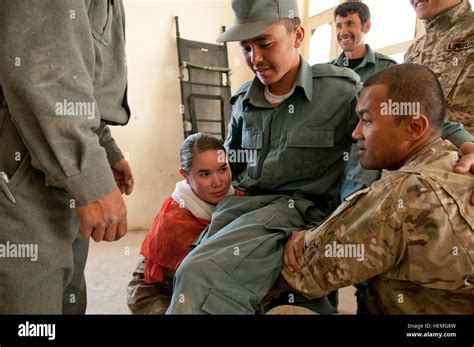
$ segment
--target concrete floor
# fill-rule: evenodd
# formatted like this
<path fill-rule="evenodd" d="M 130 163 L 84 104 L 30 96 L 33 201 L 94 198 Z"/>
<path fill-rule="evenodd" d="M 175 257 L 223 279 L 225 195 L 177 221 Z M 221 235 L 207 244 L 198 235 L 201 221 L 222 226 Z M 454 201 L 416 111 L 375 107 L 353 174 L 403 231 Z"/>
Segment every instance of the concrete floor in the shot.
<path fill-rule="evenodd" d="M 145 235 L 146 231 L 129 231 L 125 237 L 118 241 L 110 243 L 105 242 L 97 243 L 91 240 L 90 247 L 89 257 L 86 269 L 86 277 L 88 289 L 88 303 L 87 314 L 128 314 L 129 312 L 126 303 L 126 288 L 138 261 L 140 245 Z M 354 314 L 356 310 L 356 306 L 353 287 L 348 287 L 339 290 L 339 312 L 342 314 Z"/>
<path fill-rule="evenodd" d="M 126 302 L 126 288 L 131 278 L 139 258 L 139 249 L 146 233 L 145 231 L 130 231 L 121 240 L 114 242 L 104 242 L 96 243 L 91 239 L 88 260 L 85 272 L 88 291 L 88 301 L 87 314 L 128 314 L 129 312 Z"/>

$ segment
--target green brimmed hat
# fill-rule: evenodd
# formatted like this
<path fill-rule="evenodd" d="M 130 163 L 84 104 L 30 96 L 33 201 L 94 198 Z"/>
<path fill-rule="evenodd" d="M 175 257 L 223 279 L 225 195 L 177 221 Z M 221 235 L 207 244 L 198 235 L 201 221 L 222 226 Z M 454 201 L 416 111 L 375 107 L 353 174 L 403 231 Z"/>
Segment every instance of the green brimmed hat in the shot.
<path fill-rule="evenodd" d="M 286 18 L 294 18 L 299 16 L 297 0 L 232 0 L 232 6 L 235 16 L 235 24 L 218 37 L 217 42 L 241 41 L 255 37 L 262 33 L 279 21 Z"/>

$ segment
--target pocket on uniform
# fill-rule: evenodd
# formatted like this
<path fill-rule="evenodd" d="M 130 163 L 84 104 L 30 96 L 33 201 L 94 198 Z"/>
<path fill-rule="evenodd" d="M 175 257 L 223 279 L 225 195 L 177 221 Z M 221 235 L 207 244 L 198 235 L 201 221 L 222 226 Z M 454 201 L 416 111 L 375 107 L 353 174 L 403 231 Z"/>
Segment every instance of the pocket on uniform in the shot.
<path fill-rule="evenodd" d="M 30 156 L 26 147 L 9 112 L 8 108 L 4 105 L 0 105 L 0 147 L 2 150 L 0 153 L 0 171 L 4 171 L 8 176 L 9 180 L 8 184 L 11 190 L 16 186 L 23 174 L 28 168 L 30 165 Z"/>
<path fill-rule="evenodd" d="M 286 145 L 282 153 L 285 171 L 291 171 L 293 177 L 297 179 L 311 179 L 317 177 L 325 169 L 323 160 L 332 157 L 328 153 L 334 146 L 334 129 L 329 127 L 308 127 L 288 130 L 286 138 Z"/>
<path fill-rule="evenodd" d="M 243 130 L 242 133 L 242 148 L 249 149 L 255 149 L 259 150 L 262 149 L 263 145 L 263 133 L 262 131 L 252 130 Z"/>
<path fill-rule="evenodd" d="M 288 134 L 287 147 L 292 148 L 323 148 L 334 147 L 334 132 L 332 128 L 328 128 L 314 127 L 315 128 L 298 129 L 288 130 Z"/>
<path fill-rule="evenodd" d="M 29 152 L 27 152 L 23 157 L 18 167 L 12 176 L 10 177 L 8 185 L 11 191 L 14 192 L 23 179 L 30 168 L 31 166 L 31 160 Z"/>
<path fill-rule="evenodd" d="M 246 153 L 246 158 L 250 158 L 250 157 L 254 158 L 254 163 L 247 166 L 247 174 L 253 178 L 257 178 L 257 170 L 258 168 L 256 164 L 258 160 L 259 151 L 263 148 L 263 132 L 256 130 L 242 130 L 242 142 L 241 147 L 246 151 L 251 151 L 256 153 Z"/>
<path fill-rule="evenodd" d="M 237 268 L 251 253 L 262 245 L 270 237 L 263 229 L 260 233 L 244 231 L 235 241 L 235 243 L 231 241 L 238 236 L 235 231 L 227 244 L 231 244 L 228 246 L 224 246 L 218 250 L 214 250 L 213 255 L 208 259 L 212 262 L 226 272 L 227 274 L 232 275 Z"/>
<path fill-rule="evenodd" d="M 108 45 L 111 40 L 111 30 L 113 14 L 113 7 L 110 0 L 92 0 L 89 15 L 93 37 L 98 41 L 104 45 Z"/>
<path fill-rule="evenodd" d="M 209 314 L 255 314 L 243 306 L 239 303 L 225 295 L 211 288 L 211 291 L 206 299 L 202 305 L 201 309 L 205 312 Z"/>
<path fill-rule="evenodd" d="M 258 220 L 253 220 L 249 225 L 241 226 L 237 225 L 231 226 L 236 229 L 230 233 L 222 234 L 219 240 L 216 244 L 220 247 L 213 250 L 212 256 L 208 259 L 231 276 L 243 261 L 253 259 L 257 262 L 268 257 L 272 249 L 279 246 L 279 239 L 284 239 L 286 230 L 281 230 L 273 220 L 278 216 L 278 212 L 266 211 L 262 210 Z M 277 235 L 277 231 L 282 231 L 281 237 Z"/>

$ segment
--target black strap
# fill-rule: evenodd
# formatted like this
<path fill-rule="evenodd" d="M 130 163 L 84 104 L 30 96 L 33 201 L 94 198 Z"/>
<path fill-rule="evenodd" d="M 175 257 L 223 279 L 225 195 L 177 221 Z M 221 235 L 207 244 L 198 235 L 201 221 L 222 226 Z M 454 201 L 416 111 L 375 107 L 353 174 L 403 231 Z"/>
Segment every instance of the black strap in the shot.
<path fill-rule="evenodd" d="M 0 87 L 0 137 L 2 136 L 4 125 L 4 123 L 6 119 L 6 113 L 8 112 L 2 112 L 1 108 L 5 108 L 3 104 L 5 99 L 3 93 L 1 86 Z"/>

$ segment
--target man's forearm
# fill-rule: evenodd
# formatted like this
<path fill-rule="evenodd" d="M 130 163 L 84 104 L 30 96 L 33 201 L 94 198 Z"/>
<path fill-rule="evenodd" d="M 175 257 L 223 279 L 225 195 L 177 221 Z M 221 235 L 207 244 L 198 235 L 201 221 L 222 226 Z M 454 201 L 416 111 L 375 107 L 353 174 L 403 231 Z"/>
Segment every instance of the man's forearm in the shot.
<path fill-rule="evenodd" d="M 2 1 L 0 16 L 0 81 L 9 110 L 16 127 L 30 153 L 34 167 L 44 172 L 47 184 L 65 189 L 76 200 L 77 204 L 87 204 L 98 200 L 111 192 L 115 184 L 105 150 L 100 146 L 98 137 L 93 133 L 100 125 L 100 118 L 93 92 L 94 59 L 95 55 L 85 3 L 72 0 L 52 0 L 47 2 L 23 1 Z M 23 28 L 21 39 L 11 34 L 13 28 Z M 75 20 L 71 19 L 68 14 L 72 8 L 76 11 Z"/>
<path fill-rule="evenodd" d="M 460 146 L 467 142 L 473 142 L 474 138 L 469 132 L 465 130 L 462 124 L 455 122 L 445 121 L 443 125 L 443 131 L 442 135 L 443 139 L 446 139 L 453 143 L 455 146 L 462 150 Z"/>

